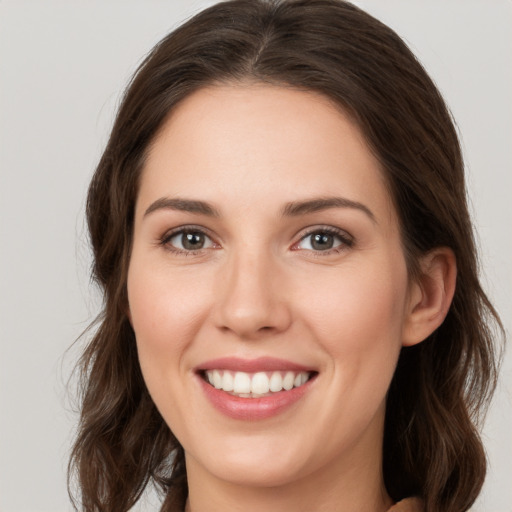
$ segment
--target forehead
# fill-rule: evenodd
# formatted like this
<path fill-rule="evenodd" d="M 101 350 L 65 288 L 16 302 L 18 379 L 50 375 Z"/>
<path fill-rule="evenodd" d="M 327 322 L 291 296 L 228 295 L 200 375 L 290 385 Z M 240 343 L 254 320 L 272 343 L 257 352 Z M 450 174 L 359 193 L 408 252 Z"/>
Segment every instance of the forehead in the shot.
<path fill-rule="evenodd" d="M 268 208 L 278 207 L 285 202 L 314 196 L 341 195 L 355 201 L 364 201 L 385 212 L 392 209 L 383 173 L 377 160 L 369 148 L 358 126 L 331 101 L 318 93 L 262 84 L 215 85 L 201 89 L 188 97 L 176 107 L 161 128 L 150 149 L 142 175 L 139 202 L 147 204 L 161 196 L 193 196 L 223 206 L 234 205 L 234 199 L 252 197 Z"/>

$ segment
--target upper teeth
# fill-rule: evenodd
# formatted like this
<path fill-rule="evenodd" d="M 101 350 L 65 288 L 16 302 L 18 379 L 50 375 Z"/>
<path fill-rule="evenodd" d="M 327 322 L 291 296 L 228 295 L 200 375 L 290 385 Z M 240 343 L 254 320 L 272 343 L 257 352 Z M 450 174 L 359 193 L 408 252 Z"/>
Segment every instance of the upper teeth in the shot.
<path fill-rule="evenodd" d="M 215 388 L 234 393 L 238 395 L 252 397 L 256 395 L 264 395 L 270 392 L 276 392 L 284 390 L 288 390 L 303 385 L 310 377 L 310 372 L 296 372 L 292 371 L 282 372 L 277 371 L 271 372 L 259 372 L 255 373 L 237 372 L 233 372 L 226 370 L 215 370 L 207 370 L 205 373 L 207 379 Z"/>

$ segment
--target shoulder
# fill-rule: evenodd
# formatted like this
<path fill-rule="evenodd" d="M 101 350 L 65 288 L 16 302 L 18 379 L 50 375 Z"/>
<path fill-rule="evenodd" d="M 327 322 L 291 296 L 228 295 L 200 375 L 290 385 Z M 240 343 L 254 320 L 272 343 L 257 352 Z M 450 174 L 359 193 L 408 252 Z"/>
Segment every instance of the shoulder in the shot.
<path fill-rule="evenodd" d="M 388 512 L 423 512 L 424 509 L 422 500 L 418 498 L 407 498 L 397 503 L 388 510 Z"/>

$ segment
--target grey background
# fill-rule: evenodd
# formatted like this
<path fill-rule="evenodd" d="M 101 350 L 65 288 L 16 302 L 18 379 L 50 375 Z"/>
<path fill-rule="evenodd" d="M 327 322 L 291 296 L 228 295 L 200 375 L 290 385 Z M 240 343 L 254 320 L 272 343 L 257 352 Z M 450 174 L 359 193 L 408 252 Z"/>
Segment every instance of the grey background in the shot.
<path fill-rule="evenodd" d="M 76 420 L 65 384 L 81 345 L 68 349 L 98 311 L 100 301 L 88 278 L 90 259 L 82 211 L 88 181 L 105 144 L 120 93 L 141 58 L 170 28 L 212 1 L 160 0 L 130 1 L 80 0 L 0 0 L 0 512 L 55 512 L 71 510 L 65 486 L 65 472 L 72 433 Z M 439 85 L 458 123 L 467 161 L 471 203 L 480 240 L 485 286 L 502 316 L 509 333 L 512 329 L 512 208 L 511 204 L 512 88 L 512 2 L 506 0 L 363 0 L 356 2 L 394 28 L 409 43 Z M 491 465 L 484 492 L 474 510 L 485 512 L 512 512 L 512 357 L 508 351 L 498 391 L 483 433 Z M 137 507 L 143 511 L 157 510 L 148 502 Z"/>

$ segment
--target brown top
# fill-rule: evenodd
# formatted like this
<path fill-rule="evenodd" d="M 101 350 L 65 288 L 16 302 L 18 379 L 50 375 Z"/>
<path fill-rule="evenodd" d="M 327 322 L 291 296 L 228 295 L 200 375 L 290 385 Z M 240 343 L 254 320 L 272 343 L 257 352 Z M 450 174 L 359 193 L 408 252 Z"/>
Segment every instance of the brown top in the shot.
<path fill-rule="evenodd" d="M 407 498 L 397 503 L 388 510 L 388 512 L 421 512 L 424 510 L 422 501 L 417 498 Z"/>

